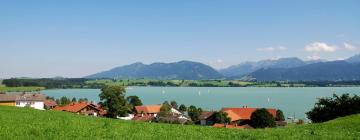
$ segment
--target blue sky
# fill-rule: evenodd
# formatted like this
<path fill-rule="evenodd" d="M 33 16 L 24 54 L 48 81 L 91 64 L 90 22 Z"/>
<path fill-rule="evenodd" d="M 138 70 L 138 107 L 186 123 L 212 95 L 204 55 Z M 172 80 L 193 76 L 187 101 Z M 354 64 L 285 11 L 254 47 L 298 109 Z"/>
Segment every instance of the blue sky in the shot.
<path fill-rule="evenodd" d="M 137 62 L 151 63 L 156 62 L 173 62 L 183 60 L 191 60 L 205 63 L 217 68 L 221 68 L 246 61 L 255 61 L 263 59 L 272 59 L 284 57 L 298 57 L 305 60 L 316 59 L 344 59 L 360 52 L 360 0 L 339 0 L 335 1 L 323 0 L 296 0 L 292 1 L 278 0 L 250 0 L 246 1 L 234 0 L 152 0 L 113 1 L 87 0 L 71 0 L 53 1 L 1 0 L 0 5 L 0 59 L 2 63 L 0 70 L 0 78 L 19 77 L 52 77 L 56 76 L 75 77 L 80 77 L 119 66 Z"/>

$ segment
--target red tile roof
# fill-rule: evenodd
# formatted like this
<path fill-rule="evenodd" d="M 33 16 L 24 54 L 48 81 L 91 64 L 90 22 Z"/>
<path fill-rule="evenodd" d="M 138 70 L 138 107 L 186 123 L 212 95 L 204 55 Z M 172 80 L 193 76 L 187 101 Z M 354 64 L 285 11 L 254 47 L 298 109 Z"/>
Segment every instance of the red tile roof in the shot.
<path fill-rule="evenodd" d="M 68 104 L 69 105 L 55 107 L 53 110 L 61 111 L 65 111 L 69 112 L 76 113 L 80 111 L 86 107 L 89 106 L 96 110 L 100 111 L 96 106 L 96 105 L 86 102 L 75 102 Z"/>
<path fill-rule="evenodd" d="M 0 94 L 0 101 L 11 101 L 15 102 L 17 96 L 12 94 Z"/>
<path fill-rule="evenodd" d="M 259 108 L 248 108 L 244 107 L 246 108 L 223 108 L 222 111 L 226 112 L 231 119 L 231 121 L 244 120 L 250 120 L 251 116 L 252 113 L 257 109 Z M 274 109 L 270 108 L 271 109 L 267 109 L 270 114 L 274 116 L 272 117 L 276 117 L 276 111 L 278 110 Z"/>
<path fill-rule="evenodd" d="M 135 106 L 136 112 L 140 114 L 141 113 L 149 114 L 158 113 L 160 112 L 161 105 L 148 105 L 146 106 Z"/>
<path fill-rule="evenodd" d="M 28 93 L 24 93 L 22 94 L 0 94 L 0 101 L 41 101 L 45 100 L 45 95 L 43 94 L 37 94 L 39 93 L 33 94 Z"/>

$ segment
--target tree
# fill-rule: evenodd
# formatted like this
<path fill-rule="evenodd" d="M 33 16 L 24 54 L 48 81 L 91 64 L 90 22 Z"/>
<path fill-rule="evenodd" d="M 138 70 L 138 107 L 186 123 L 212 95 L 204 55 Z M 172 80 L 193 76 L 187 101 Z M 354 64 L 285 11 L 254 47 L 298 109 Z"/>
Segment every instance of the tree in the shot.
<path fill-rule="evenodd" d="M 56 99 L 55 101 L 57 105 L 61 105 L 61 103 L 59 99 Z"/>
<path fill-rule="evenodd" d="M 172 109 L 171 105 L 167 104 L 162 104 L 161 108 L 160 109 L 159 116 L 161 117 L 165 117 L 170 115 L 171 113 L 171 107 Z"/>
<path fill-rule="evenodd" d="M 349 115 L 356 114 L 360 113 L 360 97 L 356 95 L 352 96 L 352 97 L 348 94 L 344 94 L 340 96 L 334 94 L 332 98 L 320 98 L 316 103 L 314 108 L 310 111 L 306 113 L 308 117 L 312 122 L 317 123 L 328 121 L 339 117 L 343 117 Z"/>
<path fill-rule="evenodd" d="M 86 98 L 79 98 L 78 101 L 81 102 L 88 102 L 88 99 Z"/>
<path fill-rule="evenodd" d="M 107 111 L 107 117 L 113 118 L 117 118 L 119 116 L 123 117 L 128 115 L 127 113 L 128 111 L 127 107 L 127 103 L 125 99 L 124 95 L 126 91 L 124 87 L 120 86 L 106 86 L 101 89 L 101 92 L 99 96 L 100 98 L 100 103 Z"/>
<path fill-rule="evenodd" d="M 171 106 L 168 101 L 164 101 L 163 104 L 164 105 L 165 104 L 166 105 L 170 105 Z"/>
<path fill-rule="evenodd" d="M 128 105 L 129 109 L 131 112 L 135 112 L 135 106 L 139 106 L 143 105 L 142 102 L 138 96 L 130 96 L 126 98 Z"/>
<path fill-rule="evenodd" d="M 71 101 L 72 102 L 77 102 L 76 98 L 74 96 Z"/>
<path fill-rule="evenodd" d="M 176 101 L 171 101 L 171 103 L 170 103 L 172 107 L 173 108 L 178 109 L 178 106 Z"/>
<path fill-rule="evenodd" d="M 285 118 L 283 112 L 281 110 L 277 110 L 276 112 L 276 116 L 275 120 L 278 121 L 285 121 Z"/>
<path fill-rule="evenodd" d="M 129 104 L 133 106 L 139 106 L 143 105 L 142 102 L 138 96 L 130 96 L 126 98 L 126 99 L 128 103 Z"/>
<path fill-rule="evenodd" d="M 221 111 L 218 112 L 215 112 L 214 115 L 214 122 L 217 123 L 223 123 L 221 124 L 229 123 L 231 122 L 231 118 L 227 116 L 229 115 L 225 112 Z"/>
<path fill-rule="evenodd" d="M 265 108 L 261 108 L 263 109 L 258 109 L 251 114 L 251 125 L 255 128 L 261 128 L 270 127 L 274 127 L 276 126 L 275 119 Z"/>
<path fill-rule="evenodd" d="M 191 105 L 188 109 L 188 115 L 189 115 L 193 122 L 198 122 L 199 120 L 199 116 L 201 115 L 202 111 L 202 109 L 200 108 L 196 108 L 195 106 Z"/>
<path fill-rule="evenodd" d="M 66 105 L 72 102 L 71 101 L 69 98 L 68 98 L 64 96 L 60 98 L 60 105 Z"/>
<path fill-rule="evenodd" d="M 181 104 L 179 108 L 179 111 L 183 112 L 183 113 L 187 111 L 187 107 L 183 104 Z"/>

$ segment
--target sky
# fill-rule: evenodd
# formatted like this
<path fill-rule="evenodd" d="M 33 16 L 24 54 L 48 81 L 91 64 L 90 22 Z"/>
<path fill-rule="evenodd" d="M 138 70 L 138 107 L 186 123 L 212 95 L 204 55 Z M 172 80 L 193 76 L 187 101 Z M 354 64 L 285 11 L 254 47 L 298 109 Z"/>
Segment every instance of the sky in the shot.
<path fill-rule="evenodd" d="M 133 0 L 31 0 L 0 0 L 0 63 L 0 78 L 21 77 L 53 77 L 57 76 L 70 77 L 81 77 L 120 66 L 138 62 L 149 64 L 155 62 L 172 62 L 187 60 L 201 62 L 212 66 L 217 69 L 247 61 L 256 61 L 264 59 L 276 59 L 286 57 L 298 57 L 304 60 L 322 59 L 335 60 L 345 59 L 360 52 L 360 0 L 265 0 Z"/>

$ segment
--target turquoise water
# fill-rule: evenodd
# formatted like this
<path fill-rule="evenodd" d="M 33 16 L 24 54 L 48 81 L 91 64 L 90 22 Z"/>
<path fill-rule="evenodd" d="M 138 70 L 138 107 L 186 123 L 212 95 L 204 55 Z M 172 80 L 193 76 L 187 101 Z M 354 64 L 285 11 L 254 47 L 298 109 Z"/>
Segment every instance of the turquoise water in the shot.
<path fill-rule="evenodd" d="M 360 95 L 360 87 L 318 87 L 296 88 L 270 88 L 248 87 L 132 87 L 127 90 L 126 96 L 135 95 L 140 97 L 144 104 L 160 104 L 167 100 L 169 101 L 174 100 L 178 102 L 178 104 L 193 105 L 201 107 L 207 110 L 218 110 L 224 107 L 240 107 L 244 106 L 253 107 L 267 107 L 278 108 L 284 111 L 285 116 L 295 116 L 297 118 L 306 118 L 305 112 L 309 111 L 314 105 L 318 97 L 331 97 L 333 93 L 338 94 L 347 93 Z M 100 93 L 100 89 L 57 89 L 55 90 L 45 90 L 41 92 L 45 94 L 59 99 L 62 96 L 81 98 L 88 98 L 89 100 L 99 102 L 98 94 Z"/>

